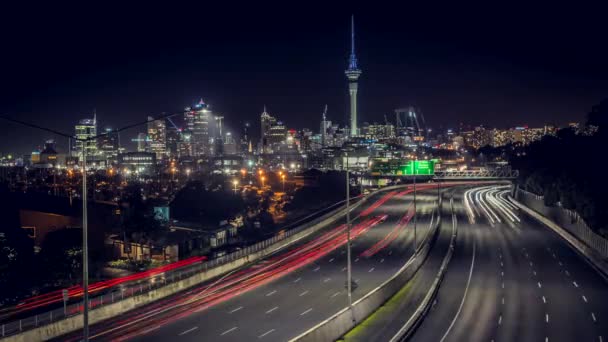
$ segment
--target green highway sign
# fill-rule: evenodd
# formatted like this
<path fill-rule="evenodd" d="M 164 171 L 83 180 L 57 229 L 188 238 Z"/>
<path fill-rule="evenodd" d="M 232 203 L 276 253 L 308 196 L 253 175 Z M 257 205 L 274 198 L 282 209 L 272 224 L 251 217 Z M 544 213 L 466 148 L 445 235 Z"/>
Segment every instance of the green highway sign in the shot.
<path fill-rule="evenodd" d="M 434 170 L 435 160 L 415 160 L 413 161 L 409 161 L 406 166 L 402 166 L 400 174 L 405 175 L 434 175 Z"/>

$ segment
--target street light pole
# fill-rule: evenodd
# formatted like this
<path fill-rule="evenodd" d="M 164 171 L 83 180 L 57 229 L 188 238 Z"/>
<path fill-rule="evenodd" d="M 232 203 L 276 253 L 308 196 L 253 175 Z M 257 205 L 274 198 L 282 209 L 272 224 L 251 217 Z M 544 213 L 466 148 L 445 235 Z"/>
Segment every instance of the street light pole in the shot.
<path fill-rule="evenodd" d="M 82 141 L 82 155 L 83 159 L 82 164 L 83 168 L 82 173 L 82 203 L 83 235 L 82 233 L 83 241 L 83 252 L 82 256 L 83 268 L 83 298 L 84 302 L 83 309 L 83 340 L 88 342 L 89 336 L 89 332 L 88 317 L 89 305 L 88 282 L 88 229 L 87 206 L 87 184 L 86 161 L 86 141 Z"/>
<path fill-rule="evenodd" d="M 414 196 L 414 247 L 414 253 L 417 249 L 417 217 L 416 196 L 416 182 L 417 156 L 416 154 L 413 166 L 414 180 L 413 184 Z"/>
<path fill-rule="evenodd" d="M 351 239 L 350 235 L 351 231 L 350 212 L 350 185 L 348 165 L 348 153 L 345 153 L 346 159 L 346 203 L 347 235 L 347 282 L 348 302 L 349 308 L 353 316 L 353 322 L 354 320 L 354 313 L 352 309 L 352 280 L 351 257 Z"/>

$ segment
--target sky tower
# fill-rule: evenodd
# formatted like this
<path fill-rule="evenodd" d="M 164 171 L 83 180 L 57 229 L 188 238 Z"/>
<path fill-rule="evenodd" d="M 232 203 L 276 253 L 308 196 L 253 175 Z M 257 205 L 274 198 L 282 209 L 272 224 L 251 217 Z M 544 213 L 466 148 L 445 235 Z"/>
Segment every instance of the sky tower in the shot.
<path fill-rule="evenodd" d="M 357 81 L 362 72 L 358 67 L 357 63 L 357 59 L 355 55 L 355 44 L 354 21 L 354 16 L 351 16 L 351 52 L 349 60 L 349 64 L 348 69 L 344 72 L 349 82 L 350 106 L 350 133 L 352 138 L 358 135 L 357 118 L 357 93 L 358 85 Z"/>

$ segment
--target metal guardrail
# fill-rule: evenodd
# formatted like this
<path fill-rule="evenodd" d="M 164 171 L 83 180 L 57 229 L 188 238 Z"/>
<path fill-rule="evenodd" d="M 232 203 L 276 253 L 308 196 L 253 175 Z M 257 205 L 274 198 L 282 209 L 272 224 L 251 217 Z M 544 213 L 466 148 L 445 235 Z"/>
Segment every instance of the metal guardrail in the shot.
<path fill-rule="evenodd" d="M 591 229 L 583 219 L 575 211 L 561 207 L 560 205 L 551 207 L 544 205 L 543 199 L 544 197 L 518 188 L 518 197 L 525 204 L 546 217 L 553 220 L 575 237 L 597 252 L 603 259 L 608 259 L 608 239 L 601 236 Z"/>
<path fill-rule="evenodd" d="M 324 214 L 297 227 L 286 230 L 282 233 L 232 253 L 196 265 L 192 265 L 172 272 L 168 275 L 159 274 L 146 280 L 146 284 L 141 283 L 133 286 L 117 288 L 111 292 L 90 298 L 89 305 L 91 310 L 107 304 L 111 304 L 129 297 L 136 296 L 159 288 L 171 283 L 176 282 L 194 275 L 231 262 L 260 251 L 274 244 L 317 224 L 335 214 L 334 210 L 344 205 L 345 201 L 341 201 L 321 210 Z M 83 310 L 83 301 L 75 303 L 26 318 L 2 324 L 0 328 L 0 337 L 5 337 L 48 324 L 70 317 L 81 314 Z M 291 227 L 318 214 L 318 211 L 284 227 Z"/>

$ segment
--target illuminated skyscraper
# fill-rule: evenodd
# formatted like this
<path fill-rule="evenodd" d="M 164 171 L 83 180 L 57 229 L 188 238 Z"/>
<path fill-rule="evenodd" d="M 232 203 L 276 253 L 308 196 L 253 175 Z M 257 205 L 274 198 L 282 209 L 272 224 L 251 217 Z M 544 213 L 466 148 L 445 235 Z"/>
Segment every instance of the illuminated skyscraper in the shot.
<path fill-rule="evenodd" d="M 209 140 L 209 121 L 211 116 L 211 112 L 208 105 L 201 100 L 192 107 L 187 107 L 184 116 L 187 131 L 191 132 L 192 136 L 191 138 L 192 142 L 193 152 L 195 156 L 202 156 L 207 155 L 211 152 Z"/>
<path fill-rule="evenodd" d="M 351 52 L 349 60 L 349 64 L 348 69 L 344 72 L 349 82 L 350 106 L 350 134 L 352 138 L 358 135 L 357 118 L 357 101 L 358 79 L 362 72 L 358 67 L 357 63 L 357 59 L 355 53 L 355 44 L 354 21 L 354 16 L 351 17 Z"/>
<path fill-rule="evenodd" d="M 98 138 L 98 146 L 99 152 L 107 165 L 117 163 L 117 158 L 119 151 L 119 140 L 118 133 L 112 132 L 111 128 L 106 127 L 103 133 L 106 133 Z"/>
<path fill-rule="evenodd" d="M 277 121 L 276 118 L 272 116 L 266 111 L 266 107 L 264 105 L 264 110 L 262 113 L 260 118 L 261 122 L 261 153 L 268 153 L 268 148 L 270 144 L 269 138 L 271 127 L 275 125 Z"/>
<path fill-rule="evenodd" d="M 84 141 L 83 140 L 89 139 L 97 135 L 97 128 L 96 115 L 95 113 L 93 119 L 82 119 L 75 127 L 75 139 L 74 141 L 72 155 L 81 157 L 83 144 L 86 151 L 87 156 L 96 156 L 98 151 L 96 139 Z"/>
<path fill-rule="evenodd" d="M 157 162 L 166 159 L 167 155 L 166 144 L 166 127 L 164 119 L 156 120 L 152 117 L 148 117 L 148 126 L 147 128 L 148 132 L 149 144 L 150 152 L 155 153 Z"/>

